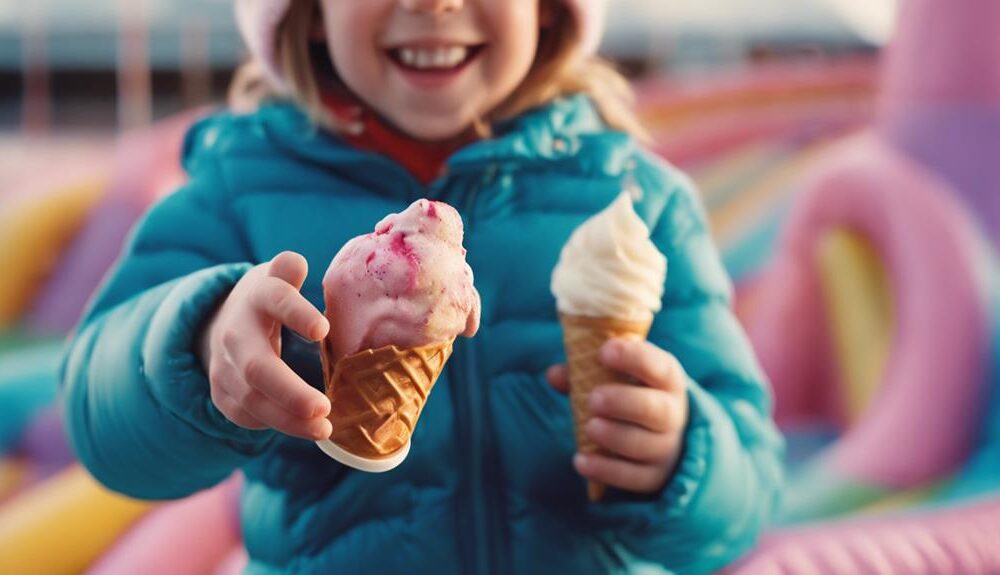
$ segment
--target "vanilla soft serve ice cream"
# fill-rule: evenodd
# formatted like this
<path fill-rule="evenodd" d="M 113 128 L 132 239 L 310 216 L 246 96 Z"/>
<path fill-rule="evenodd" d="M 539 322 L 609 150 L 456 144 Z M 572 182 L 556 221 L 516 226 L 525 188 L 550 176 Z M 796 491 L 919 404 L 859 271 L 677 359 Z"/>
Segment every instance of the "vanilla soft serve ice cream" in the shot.
<path fill-rule="evenodd" d="M 620 319 L 630 321 L 648 321 L 660 308 L 667 268 L 667 260 L 651 241 L 649 228 L 635 212 L 629 193 L 622 193 L 609 207 L 587 220 L 575 230 L 562 250 L 560 258 L 552 276 L 551 289 L 557 300 L 559 313 L 580 316 Z"/>

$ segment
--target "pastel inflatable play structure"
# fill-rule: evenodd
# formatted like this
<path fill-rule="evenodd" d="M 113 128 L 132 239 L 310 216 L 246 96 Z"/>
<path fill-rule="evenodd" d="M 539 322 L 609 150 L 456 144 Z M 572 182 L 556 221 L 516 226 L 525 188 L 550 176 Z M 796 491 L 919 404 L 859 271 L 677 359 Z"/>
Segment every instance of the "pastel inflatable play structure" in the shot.
<path fill-rule="evenodd" d="M 23 432 L 46 406 L 52 405 L 56 397 L 56 381 L 55 376 L 62 347 L 62 341 L 55 340 L 45 343 L 41 343 L 22 349 L 0 351 L 0 405 L 4 406 L 4 416 L 0 421 L 0 453 L 8 453 L 21 441 Z"/>
<path fill-rule="evenodd" d="M 0 573 L 80 573 L 104 552 L 135 520 L 148 510 L 149 504 L 120 497 L 101 488 L 79 467 L 74 467 L 49 480 L 26 491 L 0 508 Z"/>
<path fill-rule="evenodd" d="M 1000 450 L 997 417 L 1000 376 L 1000 276 L 996 246 L 1000 167 L 994 158 L 1000 139 L 1000 4 L 987 0 L 911 0 L 903 5 L 899 32 L 887 56 L 878 117 L 872 129 L 839 145 L 810 177 L 787 219 L 775 252 L 753 287 L 774 297 L 760 298 L 747 321 L 750 334 L 775 387 L 778 419 L 794 442 L 797 429 L 806 433 L 819 422 L 834 430 L 834 439 L 791 468 L 781 527 L 767 535 L 762 546 L 733 571 L 749 573 L 992 573 L 1000 571 L 1000 550 L 994 535 L 1000 523 Z M 825 267 L 850 264 L 859 273 L 858 254 L 823 258 L 822 246 L 831 233 L 853 234 L 881 265 L 869 267 L 867 286 L 855 286 L 854 292 L 882 323 L 870 355 L 830 352 L 850 348 L 835 341 L 850 335 L 849 321 L 831 321 L 846 290 Z M 843 361 L 867 362 L 867 366 L 844 366 Z"/>
<path fill-rule="evenodd" d="M 151 203 L 183 182 L 183 173 L 180 167 L 180 153 L 184 133 L 196 117 L 205 114 L 204 110 L 196 110 L 167 119 L 153 128 L 123 135 L 115 149 L 114 170 L 103 201 L 90 211 L 88 219 L 51 274 L 51 278 L 39 292 L 32 304 L 26 322 L 33 330 L 45 333 L 64 333 L 72 327 L 82 311 L 88 297 L 96 288 L 105 271 L 111 266 L 131 225 Z"/>
<path fill-rule="evenodd" d="M 893 329 L 877 392 L 843 435 L 792 482 L 784 504 L 789 519 L 812 518 L 839 511 L 835 507 L 865 504 L 887 492 L 922 486 L 945 477 L 967 459 L 976 443 L 983 399 L 988 391 L 988 357 L 991 338 L 989 286 L 980 276 L 990 257 L 985 241 L 975 233 L 976 225 L 945 184 L 871 136 L 847 142 L 835 162 L 800 198 L 789 220 L 776 255 L 756 287 L 776 297 L 761 301 L 750 324 L 751 336 L 775 388 L 778 422 L 818 420 L 845 423 L 851 419 L 846 409 L 848 390 L 835 388 L 841 378 L 827 355 L 824 291 L 816 255 L 825 234 L 845 228 L 865 239 L 884 264 L 890 287 L 885 299 L 891 300 Z M 822 490 L 833 490 L 830 501 L 816 495 Z"/>
<path fill-rule="evenodd" d="M 694 176 L 703 194 L 713 230 L 736 286 L 736 309 L 774 386 L 777 420 L 788 440 L 788 483 L 777 523 L 730 573 L 761 573 L 1000 573 L 1000 290 L 1000 4 L 994 0 L 908 0 L 903 2 L 899 30 L 880 63 L 866 56 L 831 62 L 774 62 L 697 81 L 656 79 L 639 84 L 640 112 L 656 139 L 656 151 Z M 138 214 L 184 179 L 178 161 L 184 132 L 201 110 L 120 137 L 105 159 L 72 179 L 6 178 L 0 193 L 0 251 L 7 273 L 0 278 L 0 572 L 9 573 L 238 573 L 247 565 L 238 516 L 239 477 L 177 502 L 138 502 L 106 491 L 75 464 L 60 422 L 57 394 L 58 367 L 64 339 L 117 254 Z"/>
<path fill-rule="evenodd" d="M 992 498 L 973 504 L 958 505 L 914 517 L 896 516 L 851 519 L 824 526 L 782 530 L 765 537 L 757 552 L 742 565 L 737 572 L 751 574 L 847 573 L 956 574 L 991 574 L 1000 570 L 995 535 L 1000 529 L 1000 498 Z"/>
<path fill-rule="evenodd" d="M 235 476 L 224 483 L 183 500 L 168 504 L 148 514 L 110 549 L 88 572 L 94 575 L 111 575 L 129 573 L 159 574 L 168 575 L 179 573 L 211 573 L 226 560 L 240 542 L 240 532 L 237 501 L 240 483 L 239 477 Z"/>
<path fill-rule="evenodd" d="M 90 170 L 77 170 L 79 184 L 47 176 L 31 183 L 14 178 L 0 199 L 0 254 L 7 272 L 0 279 L 0 425 L 0 573 L 36 574 L 115 573 L 211 573 L 227 559 L 230 572 L 240 567 L 241 548 L 237 515 L 238 478 L 185 500 L 161 505 L 135 501 L 107 491 L 75 464 L 62 427 L 56 400 L 58 371 L 65 333 L 73 326 L 91 292 L 117 256 L 126 233 L 143 210 L 182 181 L 179 157 L 183 134 L 198 113 L 192 112 L 166 121 L 150 129 L 123 136 L 116 148 L 116 157 Z"/>
<path fill-rule="evenodd" d="M 833 359 L 840 368 L 842 387 L 841 417 L 848 426 L 857 421 L 871 402 L 888 359 L 894 326 L 893 303 L 886 271 L 877 254 L 858 233 L 839 231 L 829 233 L 820 243 L 816 256 L 821 288 L 826 304 L 826 318 L 831 335 L 830 340 Z"/>
<path fill-rule="evenodd" d="M 871 97 L 876 71 L 870 59 L 858 58 L 818 66 L 813 63 L 765 65 L 748 72 L 707 79 L 699 82 L 654 79 L 640 85 L 639 102 L 645 124 L 650 128 L 656 141 L 655 149 L 671 161 L 689 170 L 696 170 L 703 164 L 716 164 L 721 157 L 759 143 L 801 142 L 847 132 L 858 126 L 859 119 L 870 119 L 872 112 Z"/>
<path fill-rule="evenodd" d="M 890 52 L 880 99 L 879 132 L 887 141 L 939 176 L 956 191 L 996 244 L 1000 242 L 1000 164 L 996 160 L 996 152 L 1000 147 L 1000 32 L 1000 4 L 989 0 L 966 0 L 947 2 L 927 0 L 907 0 L 896 42 Z"/>
<path fill-rule="evenodd" d="M 55 266 L 58 258 L 81 226 L 85 216 L 100 198 L 105 188 L 104 182 L 94 181 L 59 188 L 38 195 L 14 196 L 0 200 L 0 261 L 4 262 L 7 279 L 0 284 L 0 328 L 12 324 L 20 315 L 21 310 L 27 306 L 36 291 Z"/>

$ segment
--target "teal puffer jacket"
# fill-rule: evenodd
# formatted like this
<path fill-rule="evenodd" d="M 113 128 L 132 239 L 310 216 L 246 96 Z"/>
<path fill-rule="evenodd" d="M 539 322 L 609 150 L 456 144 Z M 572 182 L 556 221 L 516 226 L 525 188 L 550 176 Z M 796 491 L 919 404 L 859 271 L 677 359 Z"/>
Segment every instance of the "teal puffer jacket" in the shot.
<path fill-rule="evenodd" d="M 780 486 L 782 441 L 771 422 L 769 392 L 743 332 L 730 311 L 731 286 L 707 231 L 705 215 L 688 179 L 637 146 L 629 136 L 607 130 L 586 97 L 564 98 L 499 127 L 495 138 L 468 146 L 450 158 L 445 175 L 426 188 L 388 158 L 352 148 L 314 127 L 292 105 L 270 104 L 251 115 L 220 114 L 202 121 L 188 135 L 184 156 L 190 182 L 149 211 L 130 237 L 126 250 L 80 324 L 63 365 L 65 416 L 74 447 L 84 465 L 107 487 L 138 498 L 175 499 L 214 485 L 241 467 L 246 476 L 241 512 L 250 573 L 695 573 L 717 569 L 749 548 L 773 509 Z M 210 401 L 208 382 L 195 351 L 196 334 L 219 301 L 249 267 L 288 249 L 304 254 L 312 269 L 302 293 L 322 310 L 321 274 L 346 240 L 370 231 L 379 219 L 421 197 L 444 201 L 458 208 L 466 225 L 465 245 L 482 299 L 482 327 L 475 339 L 460 339 L 419 420 L 408 459 L 391 473 L 369 474 L 348 469 L 325 456 L 313 443 L 272 432 L 241 429 L 225 419 Z M 680 467 L 662 491 L 646 498 L 614 491 L 605 503 L 588 504 L 583 481 L 571 466 L 574 442 L 568 401 L 544 381 L 543 370 L 565 358 L 549 280 L 561 247 L 577 224 L 607 206 L 630 180 L 645 192 L 636 207 L 670 264 L 662 307 L 649 339 L 677 356 L 690 376 L 690 421 Z M 284 337 L 283 356 L 308 382 L 322 386 L 317 349 L 295 337 Z"/>

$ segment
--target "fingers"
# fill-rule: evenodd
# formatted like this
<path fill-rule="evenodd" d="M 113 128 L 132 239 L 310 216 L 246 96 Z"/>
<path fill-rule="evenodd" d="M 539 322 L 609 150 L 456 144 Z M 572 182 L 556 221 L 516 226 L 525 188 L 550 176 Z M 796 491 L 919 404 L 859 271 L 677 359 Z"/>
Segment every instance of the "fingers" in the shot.
<path fill-rule="evenodd" d="M 213 400 L 226 417 L 238 425 L 252 429 L 271 428 L 288 435 L 313 441 L 328 438 L 332 432 L 332 426 L 326 418 L 317 418 L 303 419 L 290 414 L 261 393 L 248 387 L 244 387 L 245 392 L 238 397 L 221 390 Z"/>
<path fill-rule="evenodd" d="M 300 290 L 308 274 L 308 262 L 302 255 L 291 251 L 283 251 L 277 255 L 270 261 L 268 269 L 268 275 L 285 281 L 293 286 L 296 290 Z"/>
<path fill-rule="evenodd" d="M 260 279 L 254 286 L 249 296 L 250 305 L 255 310 L 293 330 L 311 341 L 318 341 L 325 337 L 330 327 L 325 316 L 302 295 L 295 286 L 284 279 L 269 276 Z"/>
<path fill-rule="evenodd" d="M 306 419 L 295 416 L 281 408 L 274 402 L 256 390 L 252 390 L 240 399 L 242 408 L 256 419 L 279 431 L 288 435 L 310 440 L 316 440 L 328 438 L 332 432 L 332 424 L 324 417 Z"/>
<path fill-rule="evenodd" d="M 248 429 L 258 430 L 267 428 L 269 426 L 259 421 L 244 410 L 240 405 L 239 401 L 224 392 L 218 387 L 214 387 L 212 391 L 212 397 L 213 401 L 223 415 L 238 426 Z"/>
<path fill-rule="evenodd" d="M 685 386 L 684 370 L 673 355 L 646 341 L 614 339 L 605 343 L 600 352 L 601 360 L 607 367 L 629 375 L 648 386 L 669 391 L 683 391 Z"/>
<path fill-rule="evenodd" d="M 325 395 L 309 385 L 303 380 L 282 360 L 272 355 L 253 358 L 244 365 L 244 379 L 248 385 L 268 398 L 289 414 L 302 418 L 326 417 L 330 410 L 330 403 Z"/>
<path fill-rule="evenodd" d="M 600 447 L 600 453 L 578 453 L 574 459 L 574 465 L 579 473 L 588 479 L 632 492 L 651 493 L 662 488 L 680 457 L 684 426 L 687 418 L 686 378 L 683 368 L 673 355 L 648 342 L 619 339 L 607 342 L 601 349 L 600 360 L 608 368 L 631 376 L 644 385 L 634 385 L 610 383 L 598 386 L 591 394 L 588 401 L 593 416 L 582 430 L 588 438 Z M 568 389 L 567 369 L 563 364 L 548 368 L 546 379 L 557 390 L 564 392 Z"/>
<path fill-rule="evenodd" d="M 641 493 L 652 493 L 662 488 L 666 481 L 673 466 L 655 465 L 646 464 L 595 454 L 577 454 L 574 458 L 574 466 L 579 473 L 586 478 L 625 490 Z"/>
<path fill-rule="evenodd" d="M 278 292 L 268 293 L 271 287 L 261 287 L 264 293 L 259 294 L 260 301 L 273 318 L 310 340 L 317 341 L 325 336 L 329 329 L 329 324 L 325 317 L 299 293 L 308 274 L 308 263 L 303 255 L 290 251 L 284 251 L 275 256 L 269 264 L 267 276 L 283 281 L 294 289 L 295 295 L 276 283 L 267 281 L 263 283 L 272 285 Z M 274 307 L 268 307 L 269 302 L 275 304 Z"/>
<path fill-rule="evenodd" d="M 267 397 L 281 409 L 296 417 L 303 418 L 325 417 L 329 413 L 330 405 L 328 398 L 322 393 L 308 384 L 300 377 L 263 342 L 255 344 L 244 336 L 232 332 L 223 335 L 223 345 L 237 373 L 232 377 L 220 379 L 243 383 Z M 241 392 L 231 386 L 227 390 L 230 394 L 240 397 Z"/>
<path fill-rule="evenodd" d="M 247 384 L 232 374 L 221 375 L 215 374 L 212 389 L 213 402 L 226 417 L 241 427 L 252 429 L 272 428 L 285 434 L 311 440 L 317 440 L 329 437 L 333 427 L 325 417 L 299 417 L 284 409 L 270 398 Z"/>
<path fill-rule="evenodd" d="M 653 432 L 664 433 L 678 431 L 683 425 L 683 398 L 671 393 L 665 393 L 661 390 L 643 386 L 623 384 L 605 384 L 594 389 L 589 398 L 589 405 L 592 415 L 637 425 Z"/>
<path fill-rule="evenodd" d="M 631 424 L 617 422 L 602 418 L 592 418 L 586 425 L 584 431 L 587 437 L 606 450 L 610 455 L 622 457 L 638 462 L 662 465 L 679 448 L 680 434 L 657 433 Z"/>
<path fill-rule="evenodd" d="M 552 365 L 546 372 L 545 376 L 550 385 L 558 391 L 562 393 L 568 393 L 569 386 L 568 379 L 568 370 L 564 364 Z"/>

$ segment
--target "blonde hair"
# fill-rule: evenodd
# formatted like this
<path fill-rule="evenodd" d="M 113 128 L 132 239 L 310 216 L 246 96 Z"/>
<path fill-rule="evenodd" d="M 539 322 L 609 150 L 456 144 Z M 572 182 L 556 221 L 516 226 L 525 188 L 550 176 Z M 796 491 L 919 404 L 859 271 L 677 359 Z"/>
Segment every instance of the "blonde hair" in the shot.
<path fill-rule="evenodd" d="M 650 139 L 633 111 L 634 96 L 627 80 L 609 63 L 595 56 L 583 58 L 579 56 L 579 25 L 560 0 L 540 0 L 554 11 L 553 25 L 542 28 L 536 57 L 526 77 L 508 98 L 476 124 L 476 129 L 482 135 L 488 135 L 493 123 L 509 119 L 561 96 L 583 93 L 588 95 L 609 127 L 626 132 L 644 141 Z M 281 94 L 272 86 L 267 90 L 261 90 L 262 76 L 252 62 L 246 64 L 237 72 L 229 92 L 230 102 L 240 102 L 244 107 L 249 100 L 258 104 L 265 99 L 282 96 L 289 97 L 300 105 L 315 122 L 334 131 L 353 131 L 351 125 L 332 116 L 322 103 L 321 94 L 323 90 L 349 92 L 335 72 L 325 44 L 310 42 L 309 37 L 316 18 L 320 18 L 318 2 L 293 1 L 278 28 L 275 46 L 281 72 L 286 79 L 287 93 Z"/>

